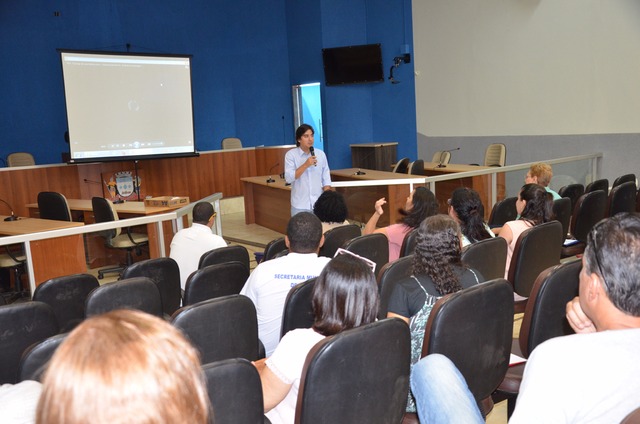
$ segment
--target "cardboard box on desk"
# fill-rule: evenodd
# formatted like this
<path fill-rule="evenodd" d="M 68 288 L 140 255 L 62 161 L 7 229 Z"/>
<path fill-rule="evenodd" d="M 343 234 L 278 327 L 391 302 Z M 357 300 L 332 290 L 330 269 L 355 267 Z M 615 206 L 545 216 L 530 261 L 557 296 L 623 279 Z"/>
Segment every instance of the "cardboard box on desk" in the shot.
<path fill-rule="evenodd" d="M 181 196 L 156 196 L 158 197 L 147 198 L 144 200 L 145 206 L 160 207 L 173 207 L 186 206 L 189 202 L 189 197 Z"/>

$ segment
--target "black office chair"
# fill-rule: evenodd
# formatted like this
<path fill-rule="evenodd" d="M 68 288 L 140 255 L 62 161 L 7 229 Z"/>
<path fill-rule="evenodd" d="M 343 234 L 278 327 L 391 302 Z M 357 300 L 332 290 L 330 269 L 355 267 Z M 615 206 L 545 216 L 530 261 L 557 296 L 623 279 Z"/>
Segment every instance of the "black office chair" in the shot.
<path fill-rule="evenodd" d="M 568 245 L 562 247 L 562 257 L 568 257 L 577 255 L 583 253 L 586 246 L 587 237 L 593 226 L 605 217 L 607 205 L 607 196 L 605 192 L 601 190 L 597 190 L 586 193 L 579 198 L 574 208 L 570 226 L 570 235 L 576 241 L 572 244 Z"/>
<path fill-rule="evenodd" d="M 585 193 L 589 193 L 595 191 L 600 190 L 604 191 L 607 196 L 609 188 L 608 183 L 608 179 L 598 179 L 588 184 L 585 189 Z"/>
<path fill-rule="evenodd" d="M 286 245 L 284 237 L 282 237 L 273 240 L 267 244 L 265 248 L 263 257 L 261 261 L 262 262 L 272 259 L 281 255 L 286 251 L 288 254 L 288 249 Z"/>
<path fill-rule="evenodd" d="M 622 212 L 635 212 L 636 204 L 636 187 L 635 182 L 625 182 L 612 188 L 609 194 L 607 211 L 607 216 L 610 217 Z"/>
<path fill-rule="evenodd" d="M 499 201 L 493 206 L 488 222 L 488 226 L 491 228 L 502 227 L 506 222 L 511 221 L 516 219 L 517 215 L 516 205 L 517 197 L 510 197 Z"/>
<path fill-rule="evenodd" d="M 379 271 L 385 264 L 389 262 L 389 244 L 386 235 L 379 233 L 371 233 L 373 234 L 364 235 L 356 237 L 346 243 L 343 248 L 368 259 L 376 263 L 375 275 L 377 275 Z"/>
<path fill-rule="evenodd" d="M 563 198 L 554 200 L 553 207 L 553 212 L 555 219 L 559 221 L 562 225 L 563 237 L 567 237 L 569 233 L 571 216 L 572 216 L 571 199 L 564 197 Z M 635 190 L 634 195 L 633 203 L 635 208 Z"/>
<path fill-rule="evenodd" d="M 250 272 L 247 266 L 241 262 L 235 261 L 222 263 L 206 266 L 197 270 L 188 277 L 186 284 L 184 293 L 183 306 L 190 305 L 209 299 L 231 295 L 239 293 L 249 277 Z"/>
<path fill-rule="evenodd" d="M 324 243 L 319 252 L 319 256 L 333 257 L 338 248 L 340 248 L 348 241 L 361 235 L 361 228 L 355 224 L 349 224 L 336 227 L 328 231 L 324 235 Z"/>
<path fill-rule="evenodd" d="M 86 300 L 86 316 L 89 317 L 105 313 L 119 309 L 130 309 L 139 310 L 158 317 L 163 317 L 162 305 L 159 291 L 156 285 L 150 278 L 144 277 L 135 277 L 104 284 L 96 288 L 90 292 Z"/>
<path fill-rule="evenodd" d="M 404 238 L 401 246 L 400 253 L 400 257 L 411 255 L 414 253 L 417 242 L 418 232 L 419 228 L 414 228 L 407 233 Z"/>
<path fill-rule="evenodd" d="M 379 319 L 383 319 L 387 317 L 389 299 L 390 299 L 394 289 L 398 282 L 403 279 L 411 276 L 412 271 L 413 255 L 407 255 L 384 265 L 378 274 L 378 284 L 380 295 L 380 301 L 378 317 Z"/>
<path fill-rule="evenodd" d="M 397 162 L 394 167 L 392 171 L 392 172 L 397 173 L 404 173 L 404 174 L 408 173 L 408 169 L 410 161 L 409 157 L 405 157 L 397 161 Z"/>
<path fill-rule="evenodd" d="M 140 261 L 129 266 L 123 271 L 120 279 L 126 279 L 136 277 L 148 277 L 155 283 L 159 291 L 162 304 L 162 309 L 165 316 L 171 316 L 180 306 L 182 292 L 181 294 L 180 275 L 178 265 L 172 258 L 165 257 L 163 258 L 157 258 Z"/>
<path fill-rule="evenodd" d="M 63 194 L 55 192 L 45 192 L 47 191 L 38 193 L 37 200 L 40 217 L 42 219 L 65 221 L 72 221 L 72 218 L 69 206 L 66 198 Z"/>
<path fill-rule="evenodd" d="M 61 333 L 50 337 L 27 348 L 22 355 L 19 365 L 18 372 L 18 382 L 26 380 L 33 380 L 42 382 L 42 378 L 50 360 L 57 349 L 67 337 L 69 333 Z"/>
<path fill-rule="evenodd" d="M 622 184 L 626 182 L 631 182 L 636 183 L 636 178 L 635 174 L 626 174 L 616 178 L 613 183 L 612 188 Z"/>
<path fill-rule="evenodd" d="M 199 269 L 206 267 L 206 266 L 218 264 L 235 261 L 240 262 L 245 265 L 248 270 L 250 267 L 250 260 L 248 250 L 243 245 L 231 245 L 225 247 L 214 249 L 203 254 L 200 258 L 198 268 Z"/>
<path fill-rule="evenodd" d="M 508 246 L 506 240 L 501 237 L 495 237 L 482 240 L 466 246 L 462 251 L 461 259 L 463 264 L 478 271 L 486 281 L 498 278 L 503 278 L 505 273 Z"/>
<path fill-rule="evenodd" d="M 584 185 L 580 184 L 570 184 L 562 187 L 557 193 L 562 197 L 568 197 L 571 201 L 571 208 L 572 214 L 578 200 L 584 193 Z"/>
<path fill-rule="evenodd" d="M 313 289 L 315 284 L 316 278 L 312 278 L 291 288 L 285 300 L 283 312 L 280 339 L 289 331 L 299 328 L 311 328 L 314 323 L 314 315 L 312 303 Z"/>

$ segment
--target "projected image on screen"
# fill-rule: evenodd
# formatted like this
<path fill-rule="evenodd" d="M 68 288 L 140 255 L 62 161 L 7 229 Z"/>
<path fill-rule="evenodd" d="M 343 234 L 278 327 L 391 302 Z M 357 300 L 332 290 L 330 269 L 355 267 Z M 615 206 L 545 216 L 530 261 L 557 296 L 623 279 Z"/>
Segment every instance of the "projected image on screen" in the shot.
<path fill-rule="evenodd" d="M 192 105 L 190 56 L 159 56 L 61 51 L 65 96 L 68 120 L 70 153 L 72 162 L 142 158 L 150 156 L 181 156 L 195 154 Z"/>

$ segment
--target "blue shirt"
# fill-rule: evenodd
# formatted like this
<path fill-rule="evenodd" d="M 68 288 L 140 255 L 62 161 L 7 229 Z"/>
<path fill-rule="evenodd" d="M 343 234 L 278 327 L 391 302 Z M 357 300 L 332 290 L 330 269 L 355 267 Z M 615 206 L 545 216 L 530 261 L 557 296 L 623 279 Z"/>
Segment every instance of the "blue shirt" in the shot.
<path fill-rule="evenodd" d="M 287 151 L 285 158 L 285 178 L 286 182 L 291 184 L 291 203 L 292 207 L 297 209 L 312 210 L 316 201 L 323 191 L 323 186 L 331 186 L 330 171 L 326 156 L 321 150 L 316 149 L 315 154 L 317 161 L 317 166 L 312 166 L 306 169 L 298 179 L 295 179 L 295 171 L 312 155 L 309 153 L 305 153 L 300 147 Z"/>

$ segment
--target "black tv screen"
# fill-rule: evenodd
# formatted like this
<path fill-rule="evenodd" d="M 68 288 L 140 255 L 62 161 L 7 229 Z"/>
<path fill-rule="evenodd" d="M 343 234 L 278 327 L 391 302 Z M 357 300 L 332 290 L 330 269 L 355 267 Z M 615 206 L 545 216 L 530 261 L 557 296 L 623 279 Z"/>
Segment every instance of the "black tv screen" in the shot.
<path fill-rule="evenodd" d="M 160 55 L 60 50 L 69 134 L 70 157 L 72 162 L 91 162 L 109 160 L 122 160 L 172 156 L 190 156 L 196 154 L 194 136 L 191 81 L 191 57 L 187 55 Z"/>
<path fill-rule="evenodd" d="M 326 48 L 322 50 L 326 86 L 336 85 L 380 82 L 384 81 L 384 76 L 382 62 L 381 44 L 369 44 L 332 48 Z"/>

